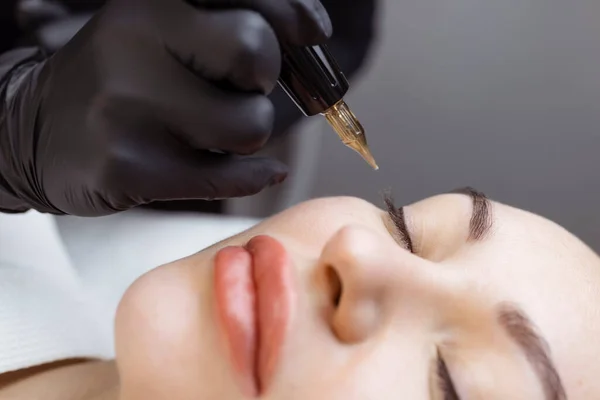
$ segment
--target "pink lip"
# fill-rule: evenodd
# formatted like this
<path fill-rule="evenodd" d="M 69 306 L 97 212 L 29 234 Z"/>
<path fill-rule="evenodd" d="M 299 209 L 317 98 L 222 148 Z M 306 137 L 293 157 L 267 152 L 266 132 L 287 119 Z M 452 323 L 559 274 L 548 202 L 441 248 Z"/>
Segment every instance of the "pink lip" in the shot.
<path fill-rule="evenodd" d="M 216 295 L 217 315 L 231 363 L 242 391 L 246 396 L 257 397 L 266 392 L 273 378 L 291 319 L 295 297 L 291 265 L 287 252 L 280 242 L 269 236 L 262 235 L 252 238 L 245 247 L 235 246 L 224 248 L 218 251 L 215 258 L 214 286 Z"/>

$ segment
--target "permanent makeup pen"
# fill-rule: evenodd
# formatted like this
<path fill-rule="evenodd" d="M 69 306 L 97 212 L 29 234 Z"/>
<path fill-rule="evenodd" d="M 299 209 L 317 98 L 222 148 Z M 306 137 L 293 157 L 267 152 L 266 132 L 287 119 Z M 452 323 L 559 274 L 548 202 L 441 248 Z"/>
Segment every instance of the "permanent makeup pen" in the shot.
<path fill-rule="evenodd" d="M 376 171 L 378 167 L 368 147 L 364 129 L 361 124 L 345 102 L 343 98 L 349 89 L 349 83 L 335 60 L 325 45 L 306 47 L 295 47 L 283 45 L 282 60 L 282 69 L 278 83 L 306 116 L 320 114 L 324 116 L 345 145 L 359 153 L 363 158 Z"/>

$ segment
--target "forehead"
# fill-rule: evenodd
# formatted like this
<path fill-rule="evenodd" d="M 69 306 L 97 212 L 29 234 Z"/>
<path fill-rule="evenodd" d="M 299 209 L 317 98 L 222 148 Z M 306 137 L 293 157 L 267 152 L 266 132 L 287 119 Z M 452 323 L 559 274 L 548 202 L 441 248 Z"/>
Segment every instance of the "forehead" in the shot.
<path fill-rule="evenodd" d="M 481 243 L 472 243 L 465 246 L 448 262 L 461 269 L 474 288 L 489 294 L 497 302 L 514 303 L 528 314 L 550 346 L 552 356 L 572 399 L 592 398 L 580 395 L 587 390 L 597 394 L 600 386 L 596 383 L 582 391 L 583 386 L 578 386 L 578 382 L 593 382 L 594 378 L 600 371 L 600 347 L 593 338 L 600 333 L 600 283 L 600 261 L 597 255 L 576 237 L 558 225 L 538 215 L 495 202 L 493 206 L 494 226 L 491 235 Z"/>

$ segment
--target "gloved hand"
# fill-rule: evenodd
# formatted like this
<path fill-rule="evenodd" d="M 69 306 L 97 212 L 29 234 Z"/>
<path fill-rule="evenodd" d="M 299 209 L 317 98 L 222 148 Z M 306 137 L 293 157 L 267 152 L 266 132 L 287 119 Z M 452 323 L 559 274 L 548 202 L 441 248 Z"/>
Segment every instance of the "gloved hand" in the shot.
<path fill-rule="evenodd" d="M 30 207 L 45 212 L 92 216 L 108 214 L 157 200 L 192 199 L 215 199 L 250 195 L 286 178 L 286 167 L 275 160 L 248 156 L 261 148 L 269 138 L 273 121 L 273 106 L 266 97 L 274 87 L 279 74 L 281 58 L 278 40 L 297 45 L 310 45 L 322 42 L 332 33 L 328 15 L 318 0 L 110 0 L 69 43 L 48 60 L 15 70 L 1 93 L 9 99 L 0 103 L 0 188 Z"/>

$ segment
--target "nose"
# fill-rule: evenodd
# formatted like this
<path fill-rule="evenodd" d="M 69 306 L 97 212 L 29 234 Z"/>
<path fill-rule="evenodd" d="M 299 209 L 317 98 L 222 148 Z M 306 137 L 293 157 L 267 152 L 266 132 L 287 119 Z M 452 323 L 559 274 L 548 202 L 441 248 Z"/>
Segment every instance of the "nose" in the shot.
<path fill-rule="evenodd" d="M 343 228 L 334 235 L 325 246 L 319 261 L 319 270 L 325 277 L 328 283 L 332 301 L 335 308 L 331 321 L 332 329 L 340 340 L 347 343 L 355 343 L 364 341 L 386 324 L 386 319 L 392 315 L 402 289 L 398 286 L 406 286 L 408 280 L 416 280 L 414 276 L 420 259 L 401 247 L 389 237 L 365 227 L 357 226 L 350 226 Z"/>

